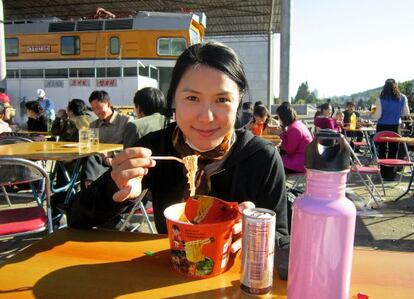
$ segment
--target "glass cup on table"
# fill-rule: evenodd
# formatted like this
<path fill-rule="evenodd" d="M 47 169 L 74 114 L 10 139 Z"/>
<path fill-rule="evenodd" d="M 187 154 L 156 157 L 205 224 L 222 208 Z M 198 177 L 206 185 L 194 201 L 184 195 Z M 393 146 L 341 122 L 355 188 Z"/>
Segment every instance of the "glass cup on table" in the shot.
<path fill-rule="evenodd" d="M 90 142 L 92 146 L 96 146 L 99 145 L 99 128 L 90 128 Z"/>
<path fill-rule="evenodd" d="M 83 128 L 79 130 L 79 146 L 81 149 L 85 149 L 89 147 L 90 147 L 91 143 L 91 137 L 90 139 L 91 134 L 91 130 L 88 128 Z"/>

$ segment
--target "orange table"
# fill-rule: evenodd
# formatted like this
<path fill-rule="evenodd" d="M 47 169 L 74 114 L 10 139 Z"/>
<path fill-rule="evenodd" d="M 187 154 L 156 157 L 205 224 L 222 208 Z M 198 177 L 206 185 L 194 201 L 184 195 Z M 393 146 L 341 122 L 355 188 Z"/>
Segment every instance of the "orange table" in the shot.
<path fill-rule="evenodd" d="M 157 235 L 98 230 L 96 231 L 64 229 L 57 231 L 15 256 L 0 267 L 0 298 L 134 298 L 249 298 L 241 293 L 239 285 L 240 273 L 240 259 L 236 258 L 230 270 L 221 275 L 207 279 L 190 279 L 174 272 L 170 263 L 168 241 L 165 235 Z M 351 290 L 351 297 L 361 290 L 374 299 L 387 298 L 413 298 L 414 290 L 414 253 L 408 253 L 377 251 L 355 250 Z M 275 281 L 271 298 L 286 298 L 286 282 L 278 279 L 275 274 Z M 149 251 L 155 252 L 153 256 L 145 255 Z"/>

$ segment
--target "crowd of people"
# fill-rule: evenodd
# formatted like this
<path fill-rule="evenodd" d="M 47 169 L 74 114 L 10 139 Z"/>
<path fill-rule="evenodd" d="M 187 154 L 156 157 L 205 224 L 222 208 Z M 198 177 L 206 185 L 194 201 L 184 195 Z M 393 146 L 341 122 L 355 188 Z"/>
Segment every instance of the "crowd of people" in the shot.
<path fill-rule="evenodd" d="M 122 213 L 132 206 L 135 200 L 145 188 L 150 190 L 156 228 L 159 233 L 167 233 L 163 210 L 172 204 L 181 202 L 190 195 L 184 165 L 170 161 L 153 161 L 150 156 L 172 156 L 183 157 L 196 154 L 199 158 L 196 182 L 196 194 L 210 195 L 229 201 L 250 202 L 259 207 L 276 211 L 276 246 L 279 258 L 276 265 L 282 276 L 286 278 L 287 262 L 287 253 L 289 245 L 288 208 L 286 193 L 286 175 L 293 173 L 305 173 L 305 150 L 313 138 L 312 132 L 299 118 L 293 106 L 288 102 L 281 103 L 273 117 L 262 102 L 243 101 L 249 90 L 243 66 L 237 55 L 231 48 L 219 43 L 207 43 L 192 45 L 180 55 L 173 70 L 169 91 L 166 96 L 157 88 L 145 88 L 137 91 L 133 99 L 136 119 L 121 114 L 113 109 L 110 96 L 105 90 L 94 90 L 87 99 L 97 119 L 92 119 L 83 99 L 73 99 L 68 102 L 67 109 L 61 109 L 55 114 L 55 106 L 42 89 L 37 90 L 38 100 L 26 102 L 28 131 L 50 131 L 64 141 L 78 141 L 78 131 L 84 128 L 99 128 L 99 138 L 101 143 L 119 143 L 125 145 L 122 152 L 91 156 L 85 159 L 81 177 L 81 190 L 71 200 L 66 208 L 68 225 L 77 228 L 89 228 L 97 226 L 116 227 Z M 399 90 L 395 80 L 388 79 L 377 102 L 374 117 L 378 118 L 377 131 L 389 130 L 399 132 L 401 116 L 409 115 L 407 99 Z M 353 117 L 361 118 L 353 103 L 348 103 L 345 111 L 334 111 L 329 103 L 324 103 L 320 108 L 314 119 L 315 130 L 330 130 L 343 133 Z M 8 108 L 10 100 L 3 96 L 0 102 L 0 132 L 10 132 Z M 397 155 L 395 148 L 380 147 L 380 157 Z M 262 138 L 268 135 L 279 135 L 281 142 L 278 147 Z M 170 121 L 175 107 L 175 122 Z M 352 137 L 361 138 L 357 133 Z"/>

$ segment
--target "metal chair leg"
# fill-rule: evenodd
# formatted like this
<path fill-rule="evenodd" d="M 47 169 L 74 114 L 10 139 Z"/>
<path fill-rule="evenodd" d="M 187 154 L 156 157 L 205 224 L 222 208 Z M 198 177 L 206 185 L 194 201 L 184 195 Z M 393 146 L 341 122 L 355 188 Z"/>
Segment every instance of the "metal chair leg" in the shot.
<path fill-rule="evenodd" d="M 4 186 L 1 186 L 2 191 L 9 206 L 10 207 L 12 207 L 12 205 L 10 201 L 10 199 L 6 190 Z"/>

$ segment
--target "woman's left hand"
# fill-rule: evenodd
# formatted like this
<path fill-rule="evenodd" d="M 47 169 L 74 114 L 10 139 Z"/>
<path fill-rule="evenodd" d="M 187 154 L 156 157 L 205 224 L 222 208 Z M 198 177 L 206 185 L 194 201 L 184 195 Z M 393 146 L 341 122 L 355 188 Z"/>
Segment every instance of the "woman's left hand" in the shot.
<path fill-rule="evenodd" d="M 231 252 L 235 253 L 240 250 L 242 242 L 241 234 L 242 232 L 242 219 L 239 220 L 239 221 L 235 223 L 232 229 L 233 237 L 233 242 L 230 248 Z M 246 201 L 239 204 L 239 209 L 241 213 L 245 209 L 252 208 L 256 208 L 254 203 L 249 201 Z"/>

